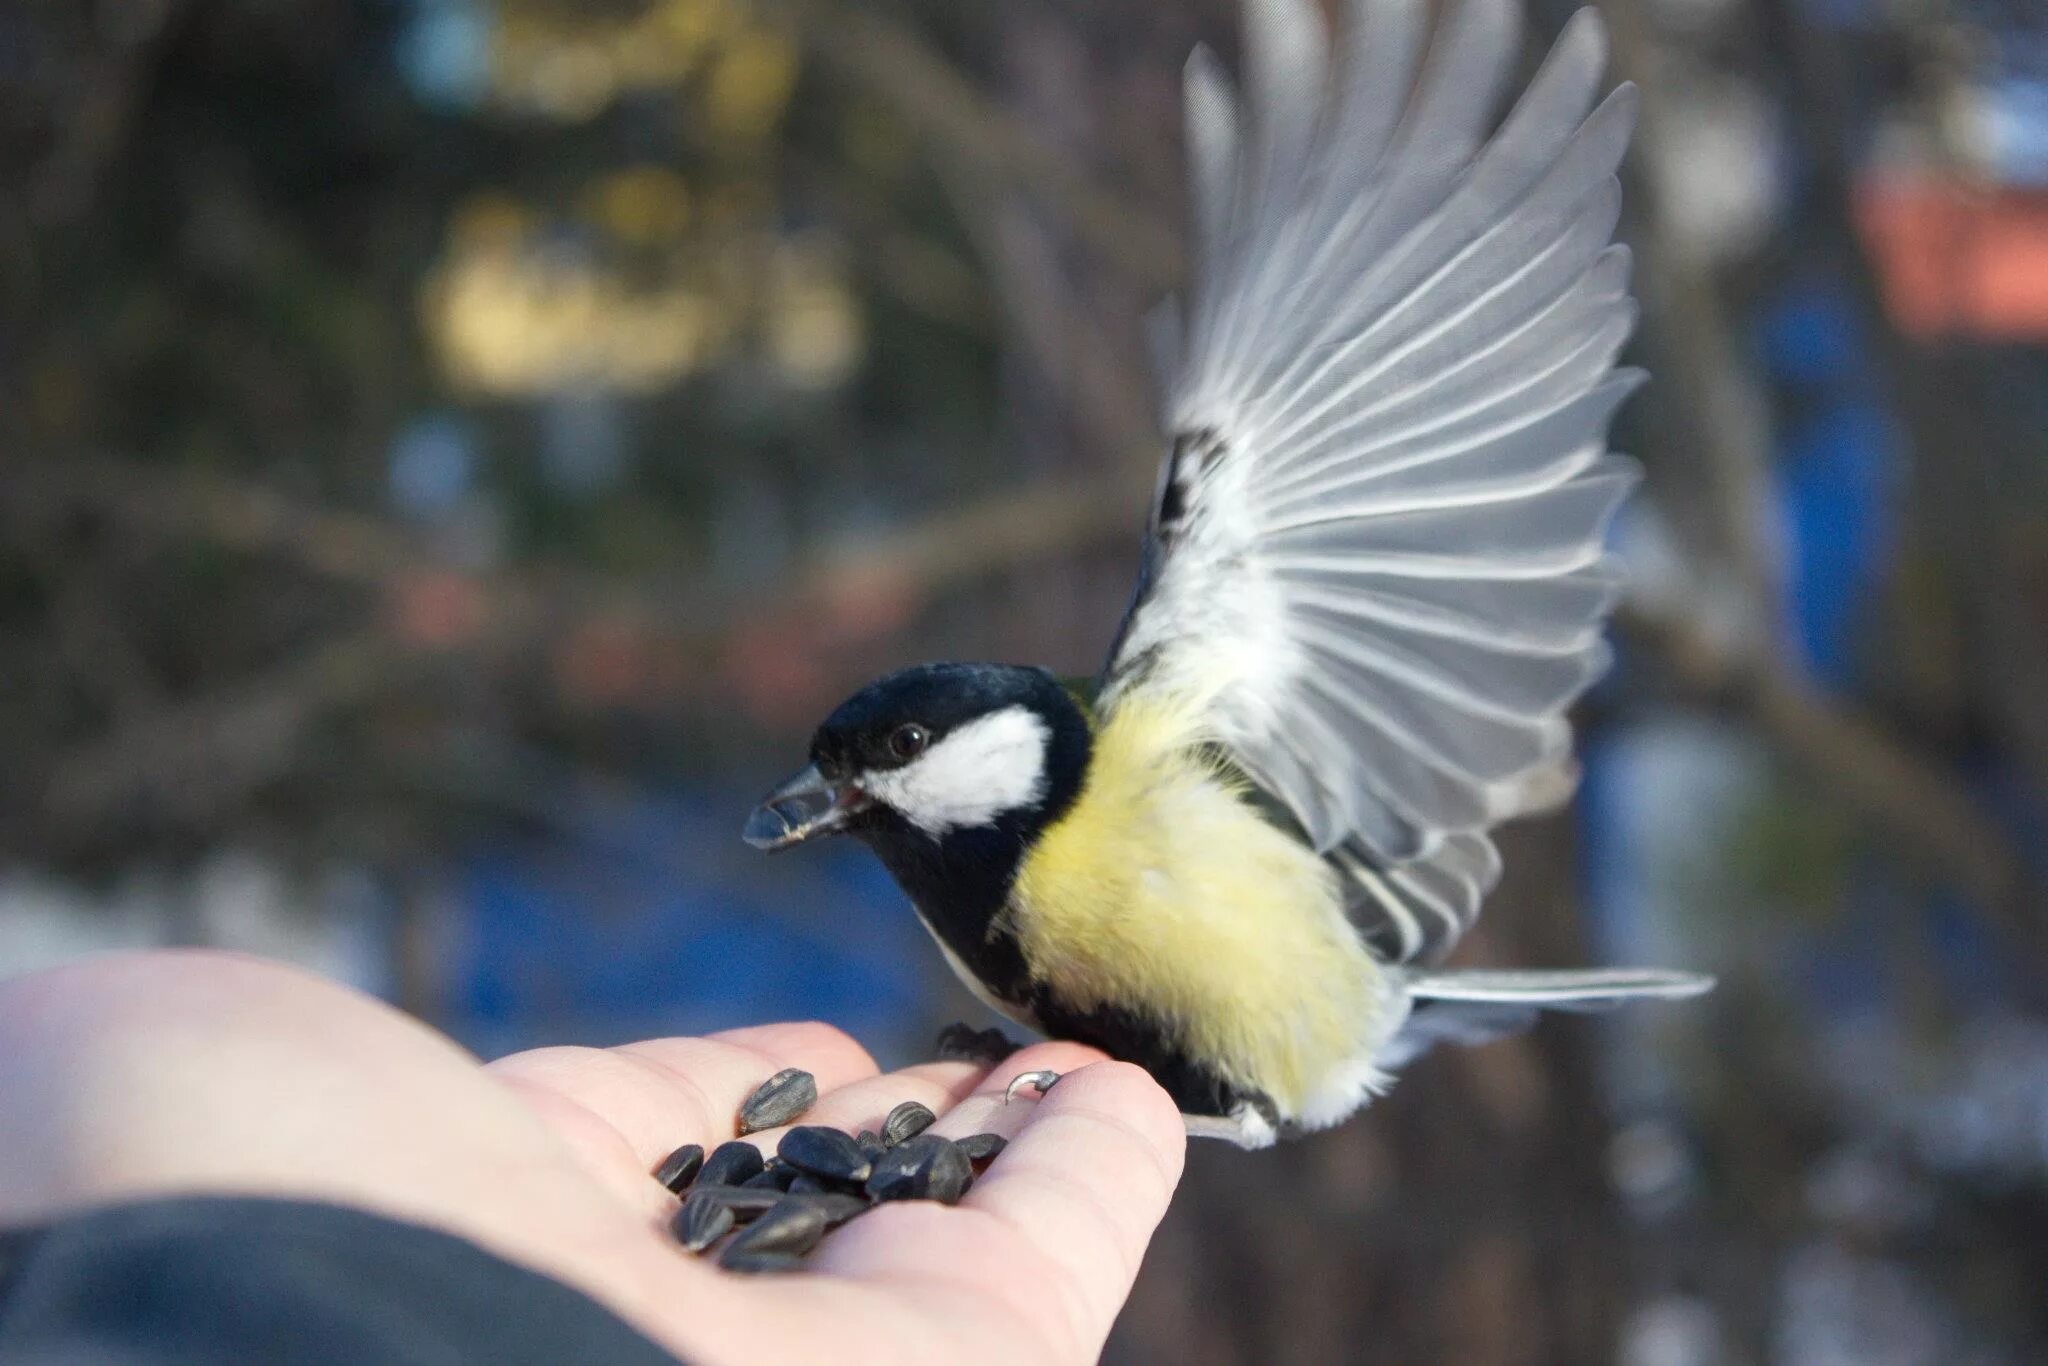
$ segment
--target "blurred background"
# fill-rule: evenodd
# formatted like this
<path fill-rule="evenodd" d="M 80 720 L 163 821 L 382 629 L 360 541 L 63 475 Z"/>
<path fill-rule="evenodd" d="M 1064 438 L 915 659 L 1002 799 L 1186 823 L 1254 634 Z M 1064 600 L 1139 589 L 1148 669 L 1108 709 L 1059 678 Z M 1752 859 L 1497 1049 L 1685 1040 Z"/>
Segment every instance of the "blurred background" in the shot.
<path fill-rule="evenodd" d="M 483 1052 L 821 1015 L 902 1063 L 953 1018 L 982 1022 L 877 866 L 850 847 L 763 860 L 735 838 L 752 798 L 799 761 L 810 725 L 845 691 L 892 666 L 929 657 L 1021 659 L 1092 673 L 1126 598 L 1159 443 L 1141 317 L 1181 277 L 1178 68 L 1195 41 L 1235 51 L 1230 0 L 6 0 L 0 28 L 0 974 L 115 945 L 220 943 L 295 960 L 389 996 Z M 1721 973 L 1710 999 L 1431 1058 L 1347 1129 L 1260 1156 L 1202 1147 L 1108 1355 L 1112 1362 L 1875 1366 L 2048 1361 L 2048 70 L 2048 9 L 2034 0 L 1604 0 L 1620 75 L 1646 93 L 1625 221 L 1646 313 L 1633 351 L 1656 375 L 1616 432 L 1650 474 L 1616 541 L 1636 571 L 1615 673 L 1582 708 L 1586 781 L 1573 810 L 1507 831 L 1508 878 L 1461 960 L 1534 966 L 1636 960 Z M 1571 0 L 1529 0 L 1532 65 Z"/>

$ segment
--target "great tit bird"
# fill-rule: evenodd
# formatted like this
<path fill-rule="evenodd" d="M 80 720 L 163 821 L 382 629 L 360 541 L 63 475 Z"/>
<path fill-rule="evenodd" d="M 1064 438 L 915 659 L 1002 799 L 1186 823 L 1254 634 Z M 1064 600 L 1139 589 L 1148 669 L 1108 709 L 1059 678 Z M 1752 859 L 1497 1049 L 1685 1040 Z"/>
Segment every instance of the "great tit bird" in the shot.
<path fill-rule="evenodd" d="M 1490 116 L 1519 55 L 1518 0 L 1459 0 L 1426 39 L 1428 0 L 1350 0 L 1336 54 L 1314 0 L 1246 0 L 1243 101 L 1206 50 L 1189 62 L 1185 99 L 1197 270 L 1164 370 L 1167 441 L 1135 596 L 1092 691 L 1032 667 L 952 663 L 914 667 L 869 684 L 816 729 L 808 767 L 765 799 L 744 830 L 749 843 L 772 850 L 833 832 L 862 839 L 892 872 L 953 969 L 987 1004 L 1021 1024 L 1144 1065 L 1177 1101 L 1192 1132 L 1255 1147 L 1341 1121 L 1389 1085 L 1393 1071 L 1437 1041 L 1481 1041 L 1527 1026 L 1541 1009 L 1586 1010 L 1705 991 L 1709 978 L 1658 970 L 1456 971 L 1435 966 L 1468 927 L 1501 871 L 1490 827 L 1560 798 L 1573 777 L 1566 709 L 1608 665 L 1601 629 L 1619 592 L 1603 529 L 1638 472 L 1606 447 L 1609 418 L 1642 376 L 1614 365 L 1634 320 L 1627 249 L 1610 243 L 1636 98 L 1627 85 L 1598 100 L 1606 41 L 1596 14 L 1580 11 L 1497 131 Z"/>

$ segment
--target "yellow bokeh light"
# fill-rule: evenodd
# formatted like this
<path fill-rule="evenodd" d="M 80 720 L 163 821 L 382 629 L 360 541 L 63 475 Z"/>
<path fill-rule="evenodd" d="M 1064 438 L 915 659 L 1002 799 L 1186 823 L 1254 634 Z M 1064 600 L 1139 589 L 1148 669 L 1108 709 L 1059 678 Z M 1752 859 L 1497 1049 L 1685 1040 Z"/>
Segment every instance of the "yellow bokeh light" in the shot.
<path fill-rule="evenodd" d="M 704 107 L 694 112 L 723 137 L 753 140 L 774 129 L 794 85 L 798 54 L 790 39 L 760 23 L 750 5 L 737 0 L 656 0 L 629 16 L 594 14 L 568 7 L 501 0 L 491 42 L 491 84 L 499 102 L 566 122 L 588 122 L 628 91 L 671 88 L 702 98 Z M 702 70 L 702 87 L 685 87 Z"/>
<path fill-rule="evenodd" d="M 578 387 L 643 392 L 674 382 L 716 356 L 730 343 L 731 327 L 708 297 L 685 284 L 632 290 L 591 263 L 539 250 L 456 249 L 432 278 L 422 298 L 423 323 L 438 350 L 444 370 L 456 387 L 499 396 L 528 395 Z"/>
<path fill-rule="evenodd" d="M 707 112 L 714 129 L 722 135 L 747 140 L 757 139 L 772 131 L 780 119 L 794 86 L 797 67 L 796 47 L 783 35 L 763 28 L 749 28 L 733 34 L 724 45 L 712 70 L 707 95 Z"/>
<path fill-rule="evenodd" d="M 688 228 L 691 218 L 691 198 L 688 184 L 675 172 L 663 166 L 641 166 L 618 171 L 601 178 L 582 195 L 583 214 L 622 242 L 636 246 L 658 245 L 673 240 Z"/>
<path fill-rule="evenodd" d="M 451 235 L 459 246 L 478 250 L 493 245 L 509 247 L 523 243 L 532 225 L 532 215 L 526 207 L 508 196 L 483 192 L 473 197 L 456 211 L 450 226 Z"/>
<path fill-rule="evenodd" d="M 791 382 L 806 388 L 826 388 L 843 381 L 858 362 L 865 339 L 860 308 L 833 254 L 809 242 L 782 243 L 775 256 L 765 314 L 765 336 L 772 358 Z"/>

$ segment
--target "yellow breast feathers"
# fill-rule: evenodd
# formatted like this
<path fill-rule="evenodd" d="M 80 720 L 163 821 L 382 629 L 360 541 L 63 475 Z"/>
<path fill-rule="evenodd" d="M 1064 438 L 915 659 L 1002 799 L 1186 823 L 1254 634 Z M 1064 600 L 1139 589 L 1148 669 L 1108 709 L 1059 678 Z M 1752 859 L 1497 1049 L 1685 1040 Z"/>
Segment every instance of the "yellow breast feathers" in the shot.
<path fill-rule="evenodd" d="M 1044 833 L 1019 870 L 1008 913 L 1032 975 L 1076 1009 L 1108 1004 L 1147 1013 L 1193 1056 L 1215 1063 L 1229 1082 L 1269 1094 L 1287 1116 L 1317 1122 L 1321 1096 L 1341 1069 L 1355 1074 L 1384 1036 L 1384 975 L 1346 921 L 1333 874 L 1312 850 L 1269 823 L 1246 800 L 1245 788 L 1204 756 L 1196 709 L 1127 694 L 1099 729 L 1084 789 L 1070 810 Z"/>

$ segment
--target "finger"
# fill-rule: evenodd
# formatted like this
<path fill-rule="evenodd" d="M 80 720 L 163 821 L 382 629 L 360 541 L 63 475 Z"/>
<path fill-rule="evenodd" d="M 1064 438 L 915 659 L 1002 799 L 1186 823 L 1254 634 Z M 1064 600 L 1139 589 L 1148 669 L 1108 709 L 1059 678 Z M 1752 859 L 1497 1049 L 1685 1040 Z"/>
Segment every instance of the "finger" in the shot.
<path fill-rule="evenodd" d="M 955 1138 L 994 1129 L 1008 1137 L 1032 1114 L 1034 1093 L 1026 1091 L 1007 1104 L 1004 1098 L 1011 1080 L 1023 1072 L 1045 1070 L 1064 1072 L 1106 1059 L 1102 1052 L 1079 1044 L 1056 1042 L 1036 1045 L 1020 1051 L 994 1068 L 968 1062 L 938 1062 L 923 1064 L 860 1080 L 826 1095 L 797 1123 L 826 1125 L 849 1131 L 878 1130 L 889 1111 L 904 1101 L 917 1101 L 941 1116 L 933 1130 Z M 773 1151 L 786 1127 L 753 1134 L 766 1150 Z"/>
<path fill-rule="evenodd" d="M 600 1160 L 619 1160 L 618 1144 L 643 1171 L 679 1145 L 694 1142 L 710 1147 L 734 1137 L 738 1105 L 772 1073 L 789 1066 L 813 1073 L 821 1090 L 840 1087 L 875 1071 L 875 1064 L 860 1045 L 838 1030 L 822 1024 L 790 1024 L 735 1031 L 714 1037 L 656 1039 L 611 1049 L 549 1048 L 513 1055 L 489 1065 L 492 1073 L 525 1096 L 581 1151 Z M 590 1118 L 582 1122 L 568 1117 L 577 1110 Z"/>
<path fill-rule="evenodd" d="M 985 1074 L 975 1088 L 950 1109 L 942 1111 L 933 1131 L 955 1139 L 983 1132 L 995 1132 L 1007 1138 L 1015 1135 L 1036 1114 L 1041 1095 L 1030 1088 L 1020 1089 L 1014 1098 L 1008 1093 L 1015 1078 L 1027 1072 L 1048 1071 L 1063 1075 L 1106 1060 L 1107 1055 L 1089 1046 L 1068 1042 L 1048 1042 L 1024 1048 Z"/>
<path fill-rule="evenodd" d="M 1178 1111 L 1146 1073 L 1123 1063 L 1087 1064 L 1100 1055 L 1072 1044 L 1049 1044 L 1025 1050 L 996 1069 L 971 1096 L 939 1122 L 943 1132 L 1001 1131 L 1015 1137 L 956 1210 L 911 1201 L 883 1207 L 834 1234 L 816 1259 L 821 1268 L 863 1280 L 893 1281 L 937 1304 L 958 1307 L 970 1296 L 999 1332 L 1028 1334 L 1043 1358 L 1090 1360 L 1100 1349 L 1180 1174 L 1185 1142 Z M 1020 1072 L 1077 1065 L 1042 1099 L 1002 1100 L 1009 1080 Z"/>
<path fill-rule="evenodd" d="M 986 1075 L 986 1067 L 966 1062 L 932 1062 L 861 1079 L 822 1095 L 817 1104 L 794 1123 L 808 1125 L 824 1125 L 850 1132 L 880 1129 L 884 1117 L 901 1102 L 916 1101 L 942 1115 L 973 1092 Z M 773 1151 L 789 1125 L 750 1135 L 768 1151 Z"/>
<path fill-rule="evenodd" d="M 967 1194 L 963 1207 L 988 1213 L 1053 1255 L 1082 1311 L 1084 1337 L 1107 1333 L 1136 1276 L 1145 1249 L 1177 1186 L 1185 1154 L 1185 1130 L 1176 1106 L 1142 1068 L 1109 1061 L 1069 1073 L 1041 1099 L 1006 1148 Z"/>

